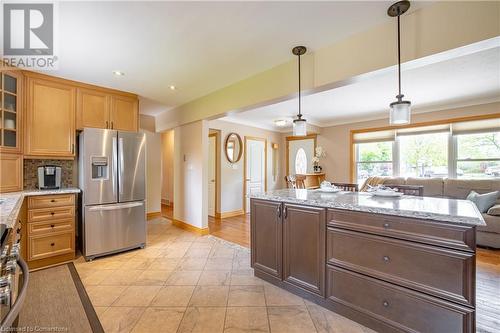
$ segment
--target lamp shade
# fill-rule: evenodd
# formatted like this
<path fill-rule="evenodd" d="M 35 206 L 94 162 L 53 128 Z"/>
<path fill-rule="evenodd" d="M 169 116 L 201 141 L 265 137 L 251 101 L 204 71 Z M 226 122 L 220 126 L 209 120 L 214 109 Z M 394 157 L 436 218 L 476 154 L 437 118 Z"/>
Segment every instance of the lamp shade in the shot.
<path fill-rule="evenodd" d="M 293 122 L 293 136 L 305 136 L 307 135 L 306 120 L 301 118 L 299 119 L 295 119 Z"/>
<path fill-rule="evenodd" d="M 409 124 L 411 119 L 411 102 L 407 101 L 398 101 L 390 104 L 390 125 L 398 125 Z"/>

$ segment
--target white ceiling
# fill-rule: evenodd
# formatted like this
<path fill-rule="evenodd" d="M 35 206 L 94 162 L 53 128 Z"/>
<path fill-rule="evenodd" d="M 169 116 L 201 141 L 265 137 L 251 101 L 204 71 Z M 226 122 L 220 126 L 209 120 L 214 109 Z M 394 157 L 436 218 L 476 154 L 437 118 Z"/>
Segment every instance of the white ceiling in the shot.
<path fill-rule="evenodd" d="M 402 71 L 402 90 L 406 100 L 412 101 L 412 108 L 418 112 L 423 112 L 451 106 L 477 104 L 487 101 L 500 100 L 500 45 L 496 47 Z M 392 68 L 345 86 L 305 96 L 302 100 L 302 113 L 309 123 L 320 127 L 331 126 L 337 124 L 388 117 L 389 103 L 394 101 L 397 94 L 397 75 L 396 68 Z M 298 103 L 297 98 L 244 112 L 232 114 L 221 119 L 252 126 L 285 132 L 290 130 L 292 118 L 297 114 Z M 290 126 L 283 128 L 276 127 L 274 121 L 279 119 L 290 119 Z"/>
<path fill-rule="evenodd" d="M 59 43 L 59 69 L 53 75 L 136 93 L 149 100 L 163 104 L 163 109 L 182 104 L 267 69 L 292 59 L 291 48 L 298 44 L 303 44 L 314 50 L 391 19 L 385 13 L 391 2 L 377 1 L 353 2 L 93 2 L 59 2 L 59 26 L 57 30 Z M 144 108 L 143 113 L 156 114 L 160 108 Z M 115 70 L 123 71 L 126 75 L 118 78 L 111 73 Z M 412 9 L 423 7 L 421 3 L 412 3 Z M 174 92 L 168 88 L 174 84 L 178 89 Z"/>

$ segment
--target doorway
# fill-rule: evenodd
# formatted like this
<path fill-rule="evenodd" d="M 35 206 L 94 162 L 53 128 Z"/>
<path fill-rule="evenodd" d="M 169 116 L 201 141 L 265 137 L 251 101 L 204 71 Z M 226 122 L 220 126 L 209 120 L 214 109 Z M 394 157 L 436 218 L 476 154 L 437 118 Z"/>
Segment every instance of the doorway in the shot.
<path fill-rule="evenodd" d="M 218 133 L 209 133 L 208 156 L 208 215 L 212 217 L 216 217 L 217 207 L 217 191 L 218 181 L 217 172 L 218 160 L 217 156 L 218 138 Z"/>
<path fill-rule="evenodd" d="M 250 200 L 248 196 L 253 193 L 265 192 L 267 189 L 267 140 L 263 138 L 253 137 L 245 137 L 244 150 L 245 153 L 244 158 L 244 209 L 245 213 L 249 213 L 250 205 Z"/>

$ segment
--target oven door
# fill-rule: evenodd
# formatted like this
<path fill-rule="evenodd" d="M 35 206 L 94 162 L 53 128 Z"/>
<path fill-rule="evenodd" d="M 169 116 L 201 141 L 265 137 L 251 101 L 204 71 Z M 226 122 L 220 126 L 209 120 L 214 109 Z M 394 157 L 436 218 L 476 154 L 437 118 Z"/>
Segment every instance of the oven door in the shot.
<path fill-rule="evenodd" d="M 8 261 L 7 266 L 12 265 L 12 267 L 7 267 L 11 273 L 8 276 L 9 283 L 0 289 L 1 317 L 0 332 L 12 331 L 12 327 L 17 327 L 18 317 L 26 297 L 29 280 L 29 270 L 25 261 L 20 256 L 17 261 L 9 262 Z"/>

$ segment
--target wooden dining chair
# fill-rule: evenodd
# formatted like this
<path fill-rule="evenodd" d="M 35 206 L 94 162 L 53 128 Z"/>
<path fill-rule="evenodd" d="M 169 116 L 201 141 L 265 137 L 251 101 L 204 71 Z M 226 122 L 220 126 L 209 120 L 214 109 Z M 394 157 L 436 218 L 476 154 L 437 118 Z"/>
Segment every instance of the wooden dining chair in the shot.
<path fill-rule="evenodd" d="M 358 184 L 344 183 L 336 183 L 332 182 L 331 184 L 339 188 L 343 191 L 357 192 L 359 191 Z"/>
<path fill-rule="evenodd" d="M 398 191 L 406 195 L 419 196 L 423 197 L 424 187 L 420 185 L 398 185 L 384 184 L 385 187 L 388 187 Z"/>
<path fill-rule="evenodd" d="M 304 175 L 288 175 L 290 176 L 285 176 L 285 180 L 287 184 L 287 188 L 298 189 L 305 189 L 305 180 L 306 176 Z"/>

